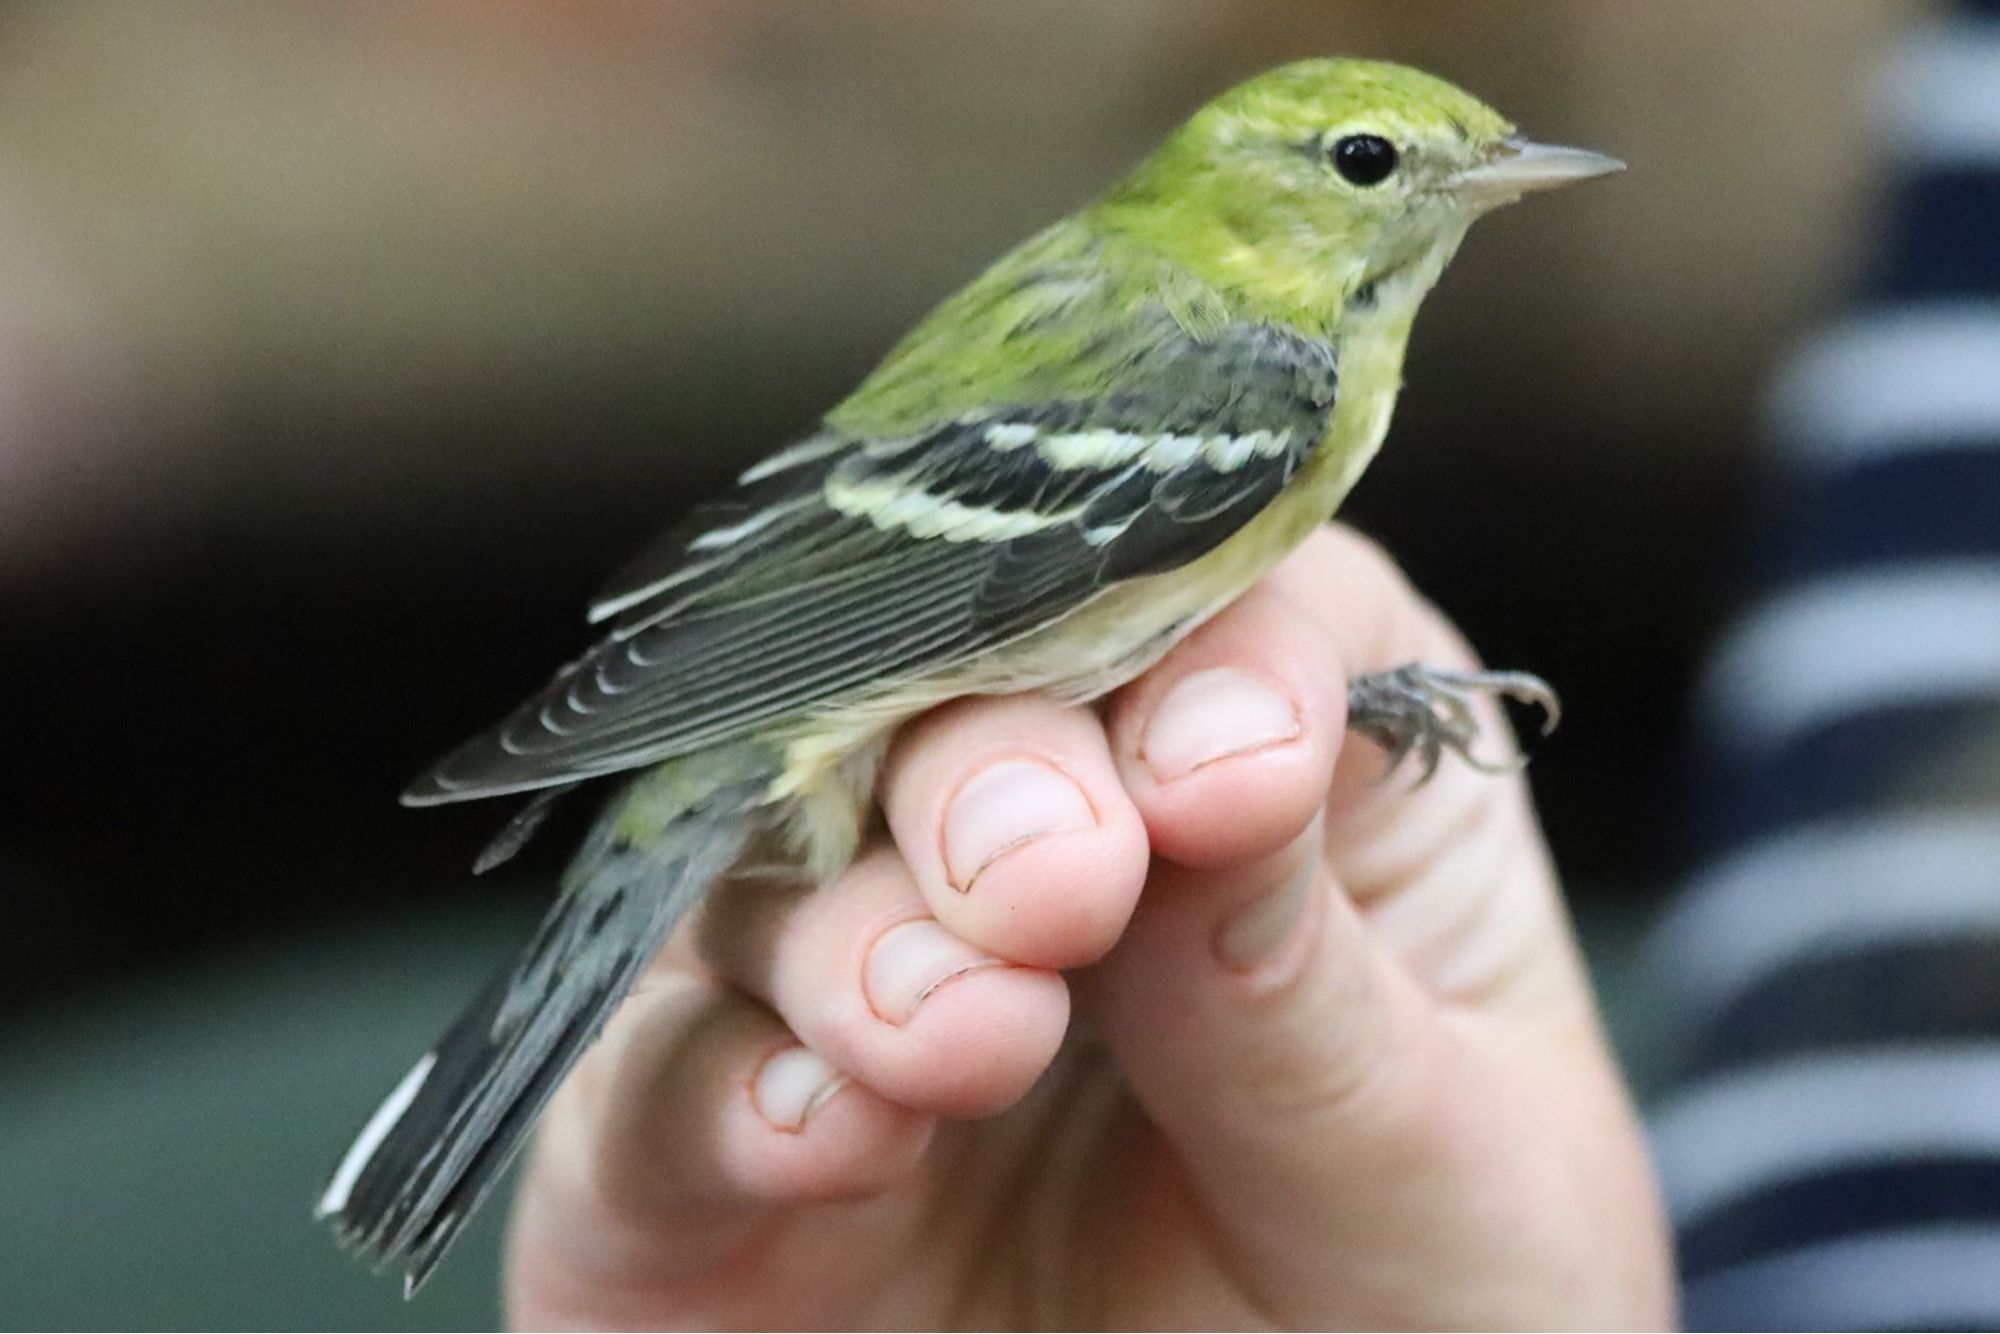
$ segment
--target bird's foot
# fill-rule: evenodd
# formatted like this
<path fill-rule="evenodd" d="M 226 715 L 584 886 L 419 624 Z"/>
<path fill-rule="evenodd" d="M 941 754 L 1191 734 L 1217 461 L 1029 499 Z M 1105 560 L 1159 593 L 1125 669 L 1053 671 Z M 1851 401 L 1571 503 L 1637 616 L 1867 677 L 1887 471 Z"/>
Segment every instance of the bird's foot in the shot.
<path fill-rule="evenodd" d="M 1472 706 L 1479 695 L 1488 694 L 1536 706 L 1542 713 L 1541 735 L 1549 735 L 1560 722 L 1561 708 L 1557 693 L 1536 675 L 1512 671 L 1459 671 L 1415 663 L 1355 678 L 1348 687 L 1348 727 L 1382 747 L 1388 756 L 1384 778 L 1408 756 L 1417 755 L 1422 767 L 1419 785 L 1434 776 L 1445 750 L 1452 751 L 1472 767 L 1485 773 L 1510 773 L 1522 768 L 1526 758 L 1516 755 L 1500 761 L 1483 759 L 1472 751 L 1481 736 L 1481 726 Z"/>

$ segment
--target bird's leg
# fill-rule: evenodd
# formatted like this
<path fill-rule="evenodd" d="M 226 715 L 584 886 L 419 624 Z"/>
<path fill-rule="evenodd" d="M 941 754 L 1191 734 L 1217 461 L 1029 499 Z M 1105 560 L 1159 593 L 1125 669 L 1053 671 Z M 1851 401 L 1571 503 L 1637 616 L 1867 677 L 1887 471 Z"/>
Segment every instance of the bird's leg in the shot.
<path fill-rule="evenodd" d="M 1472 704 L 1479 694 L 1488 693 L 1538 707 L 1542 714 L 1542 736 L 1551 733 L 1561 719 L 1560 702 L 1555 692 L 1545 681 L 1528 673 L 1508 671 L 1457 671 L 1415 663 L 1355 678 L 1348 687 L 1348 727 L 1380 745 L 1389 757 L 1384 776 L 1396 769 L 1405 757 L 1415 753 L 1422 766 L 1419 784 L 1434 775 L 1444 751 L 1450 750 L 1480 772 L 1501 773 L 1516 771 L 1524 761 L 1518 757 L 1500 761 L 1483 759 L 1472 752 L 1482 732 Z"/>

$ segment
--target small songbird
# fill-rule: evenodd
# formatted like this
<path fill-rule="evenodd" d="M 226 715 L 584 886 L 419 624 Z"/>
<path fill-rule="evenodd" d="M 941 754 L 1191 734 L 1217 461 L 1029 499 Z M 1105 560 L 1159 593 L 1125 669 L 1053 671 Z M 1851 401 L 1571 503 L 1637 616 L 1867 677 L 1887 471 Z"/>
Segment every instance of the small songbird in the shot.
<path fill-rule="evenodd" d="M 511 854 L 555 796 L 589 780 L 617 780 L 532 943 L 415 1066 L 361 1131 L 318 1201 L 343 1240 L 422 1281 L 523 1141 L 539 1112 L 679 919 L 748 856 L 821 880 L 846 867 L 869 825 L 875 771 L 897 726 L 956 696 L 1030 691 L 1086 702 L 1130 680 L 1254 583 L 1335 510 L 1384 440 L 1414 315 L 1477 216 L 1524 194 L 1620 168 L 1610 157 L 1523 141 L 1497 112 L 1440 79 L 1388 63 L 1317 59 L 1266 72 L 1206 105 L 1098 201 L 1030 238 L 938 307 L 809 435 L 749 469 L 726 500 L 696 510 L 618 578 L 589 612 L 609 633 L 501 724 L 450 754 L 404 795 L 414 805 L 536 794 L 484 860 Z M 1472 695 L 1489 690 L 1539 703 L 1552 724 L 1554 696 L 1523 673 L 1453 673 L 1413 664 L 1353 682 L 1349 724 L 1399 758 L 1415 750 L 1430 771 L 1446 749 L 1473 760 Z"/>

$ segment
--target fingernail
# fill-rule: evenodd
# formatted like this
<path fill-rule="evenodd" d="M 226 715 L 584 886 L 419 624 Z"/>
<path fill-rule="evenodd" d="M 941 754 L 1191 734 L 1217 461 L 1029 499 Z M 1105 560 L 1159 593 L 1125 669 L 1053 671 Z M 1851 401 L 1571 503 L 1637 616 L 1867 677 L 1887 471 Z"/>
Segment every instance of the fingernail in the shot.
<path fill-rule="evenodd" d="M 768 1057 L 758 1071 L 752 1085 L 753 1100 L 760 1114 L 776 1129 L 790 1133 L 800 1132 L 810 1117 L 845 1085 L 847 1080 L 824 1060 L 804 1047 L 794 1046 L 779 1051 Z"/>
<path fill-rule="evenodd" d="M 919 919 L 893 927 L 879 938 L 871 950 L 864 971 L 864 989 L 871 1008 L 888 1023 L 900 1025 L 906 1022 L 926 999 L 944 985 L 971 972 L 1000 963 L 998 959 L 978 953 L 931 919 Z"/>
<path fill-rule="evenodd" d="M 1302 915 L 1302 909 L 1317 880 L 1317 867 L 1309 865 L 1280 887 L 1236 910 L 1218 926 L 1214 939 L 1214 951 L 1219 962 L 1230 971 L 1250 973 L 1279 954 Z"/>
<path fill-rule="evenodd" d="M 1140 751 L 1155 778 L 1168 782 L 1214 761 L 1294 740 L 1303 729 L 1292 703 L 1263 680 L 1236 669 L 1218 668 L 1192 674 L 1176 685 L 1155 711 L 1146 729 Z"/>
<path fill-rule="evenodd" d="M 1054 767 L 1034 760 L 1009 760 L 992 764 L 969 780 L 954 797 L 946 816 L 943 834 L 945 858 L 951 883 L 962 891 L 969 888 L 978 874 L 1004 853 L 1035 838 L 1052 833 L 1091 827 L 1096 823 L 1095 812 L 1077 785 Z"/>

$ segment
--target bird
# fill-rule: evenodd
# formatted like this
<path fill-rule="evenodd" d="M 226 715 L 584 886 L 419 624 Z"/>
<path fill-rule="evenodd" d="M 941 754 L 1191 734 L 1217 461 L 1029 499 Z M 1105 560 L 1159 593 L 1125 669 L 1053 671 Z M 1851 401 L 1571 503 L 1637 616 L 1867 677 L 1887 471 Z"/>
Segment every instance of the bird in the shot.
<path fill-rule="evenodd" d="M 320 1194 L 316 1211 L 351 1250 L 404 1269 L 407 1294 L 422 1283 L 528 1135 L 541 1109 L 672 930 L 717 884 L 757 892 L 731 872 L 751 858 L 811 883 L 842 871 L 871 827 L 875 773 L 898 726 L 957 697 L 1033 691 L 1085 703 L 1131 680 L 1253 584 L 1334 512 L 1383 442 L 1398 395 L 1413 317 L 1479 215 L 1524 195 L 1622 168 L 1612 157 L 1524 140 L 1501 114 L 1452 84 L 1402 64 L 1329 57 L 1260 73 L 1204 105 L 1099 198 L 1019 244 L 920 321 L 813 430 L 744 471 L 732 492 L 690 511 L 612 581 L 587 613 L 601 637 L 502 722 L 451 752 L 402 796 L 416 807 L 524 793 L 529 802 L 481 859 L 486 866 L 512 855 L 559 796 L 591 783 L 607 793 L 534 937 L 369 1118 Z M 1414 662 L 1351 682 L 1349 725 L 1400 761 L 1415 751 L 1427 777 L 1447 750 L 1478 764 L 1472 697 L 1486 691 L 1540 705 L 1553 726 L 1555 693 L 1525 672 L 1454 672 Z"/>

